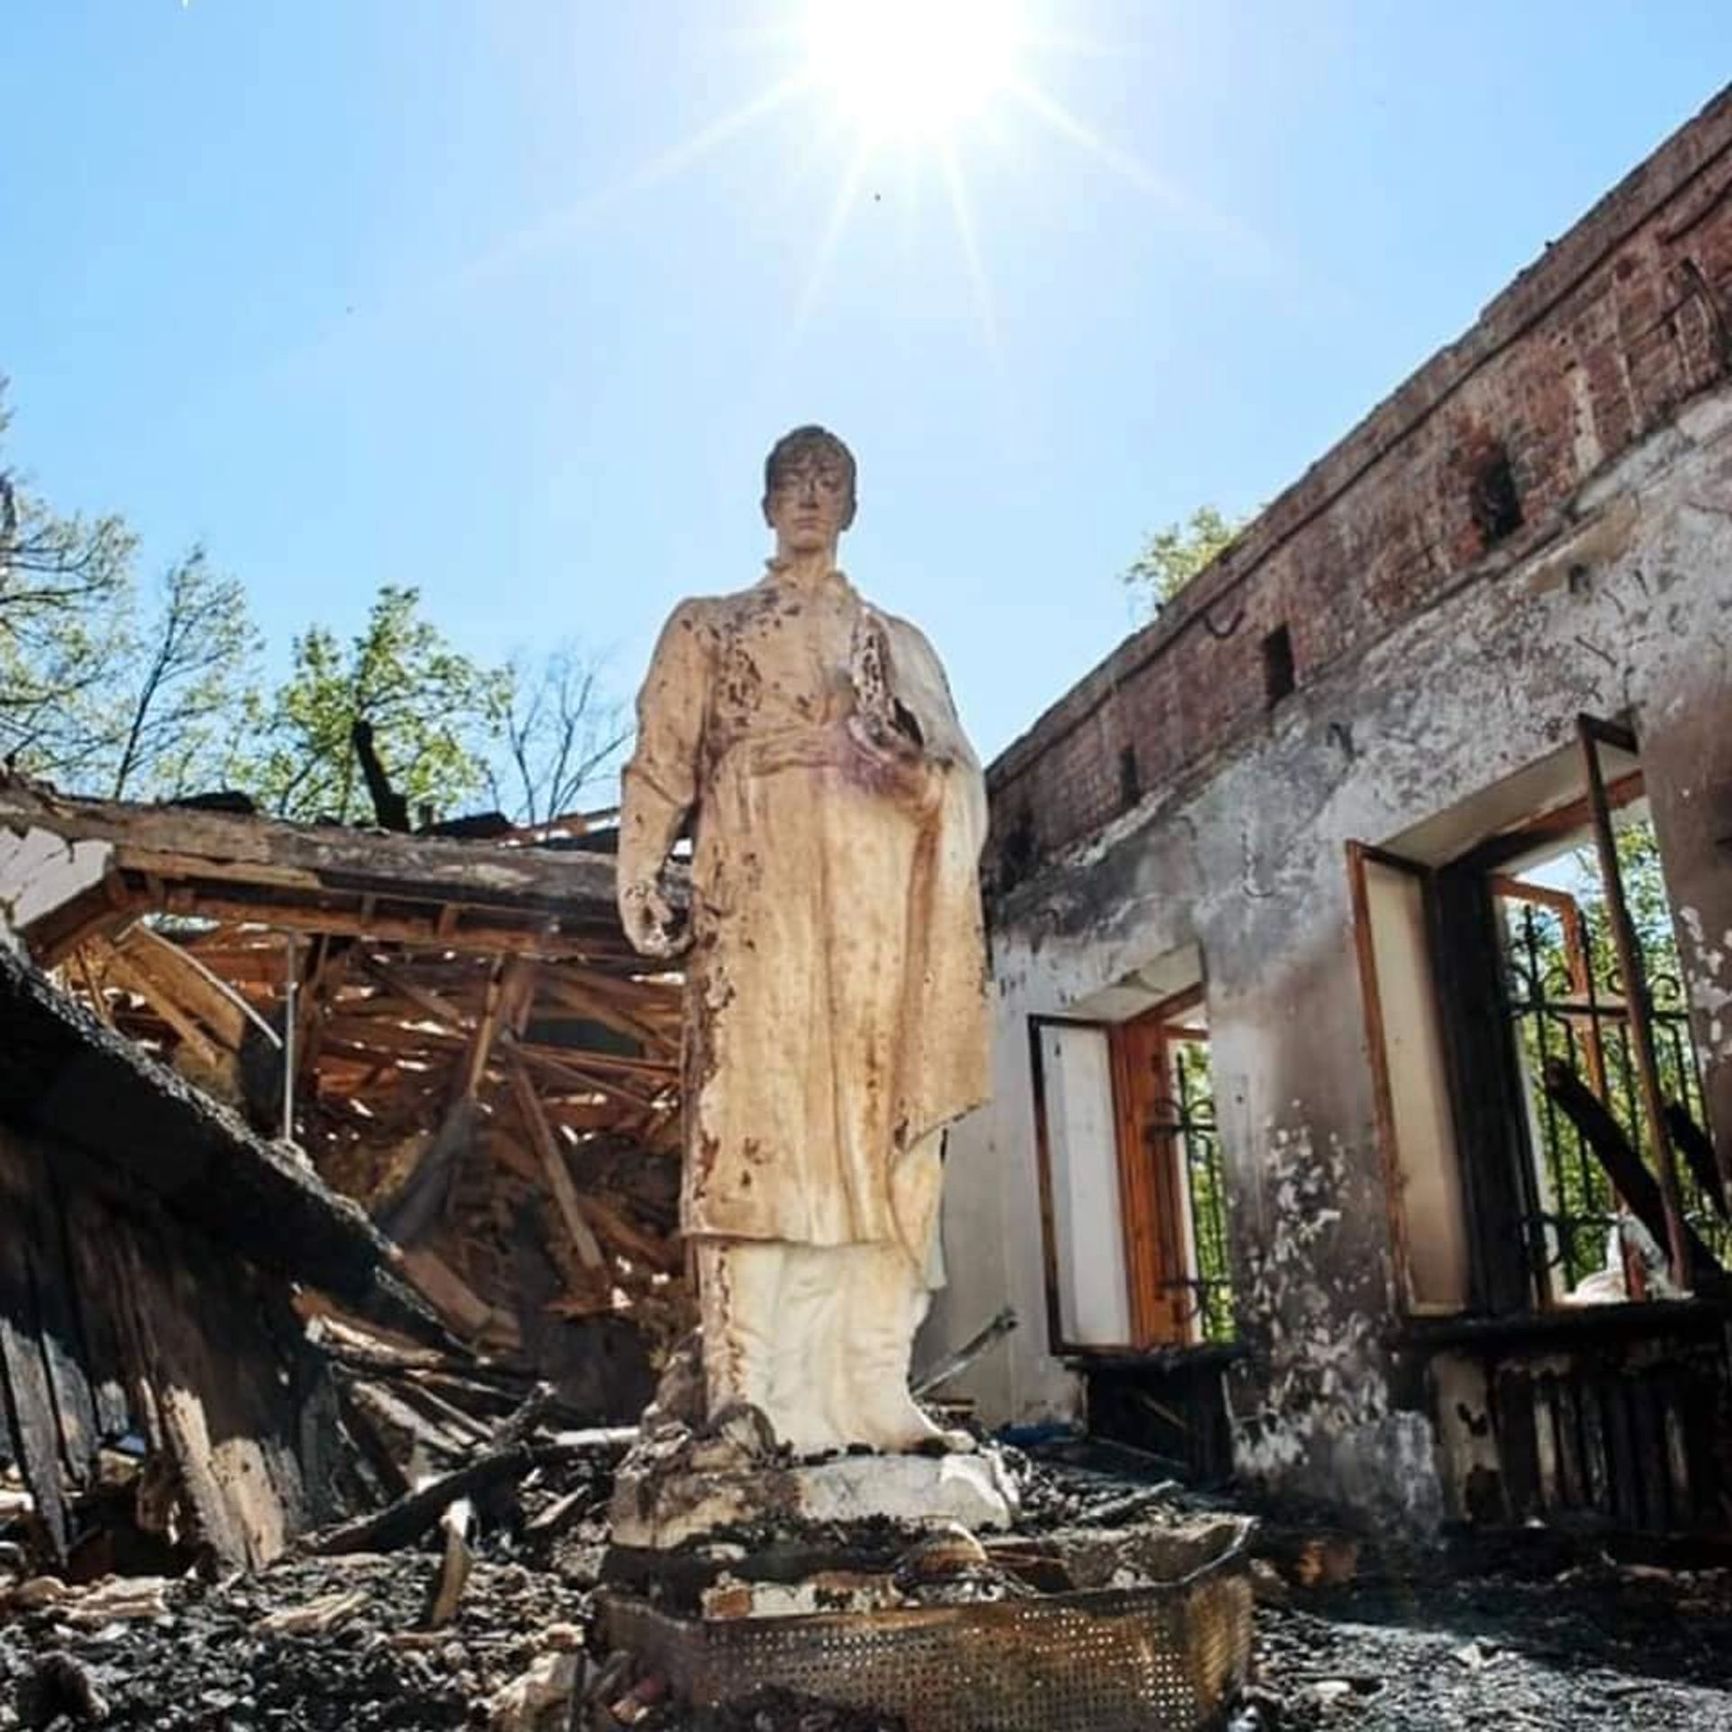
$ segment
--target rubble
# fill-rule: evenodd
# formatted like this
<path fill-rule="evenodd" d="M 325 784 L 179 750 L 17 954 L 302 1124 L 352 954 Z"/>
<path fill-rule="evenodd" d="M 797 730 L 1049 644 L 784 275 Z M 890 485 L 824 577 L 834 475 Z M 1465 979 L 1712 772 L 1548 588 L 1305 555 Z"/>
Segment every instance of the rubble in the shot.
<path fill-rule="evenodd" d="M 590 1420 L 628 1420 L 648 1401 L 659 1356 L 692 1321 L 677 1244 L 679 979 L 641 966 L 618 928 L 606 827 L 573 818 L 541 830 L 463 839 L 282 823 L 252 815 L 68 798 L 19 777 L 0 776 L 0 889 L 32 958 L 111 1029 L 233 1111 L 364 1208 L 401 1250 L 397 1266 L 466 1346 L 519 1360 Z M 28 872 L 28 899 L 9 879 Z"/>
<path fill-rule="evenodd" d="M 609 1449 L 533 1472 L 475 1515 L 470 1579 L 446 1626 L 426 1628 L 427 1597 L 443 1571 L 444 1537 L 433 1531 L 391 1552 L 288 1556 L 260 1571 L 37 1589 L 0 1612 L 0 1728 L 99 1726 L 186 1732 L 306 1732 L 558 1726 L 589 1732 L 903 1732 L 895 1717 L 761 1688 L 717 1709 L 691 1709 L 655 1670 L 603 1649 L 594 1598 L 605 1545 Z M 1234 1732 L 1316 1727 L 1395 1728 L 1501 1726 L 1555 1732 L 1599 1724 L 1695 1732 L 1732 1723 L 1732 1569 L 1619 1565 L 1585 1547 L 1563 1570 L 1549 1551 L 1485 1575 L 1438 1556 L 1422 1574 L 1394 1573 L 1381 1553 L 1363 1551 L 1352 1582 L 1285 1586 L 1289 1604 L 1260 1606 L 1254 1682 L 1233 1711 Z M 1107 1474 L 1023 1461 L 1031 1512 L 1110 1511 L 1139 1487 Z M 1113 1554 L 1210 1515 L 1209 1500 L 1172 1492 L 1113 1528 L 1096 1527 L 1094 1571 L 1111 1573 Z M 937 1535 L 914 1570 L 936 1584 L 962 1579 L 996 1544 Z M 575 1494 L 587 1510 L 555 1534 L 537 1520 Z M 126 1604 L 153 1605 L 149 1617 L 119 1616 Z"/>

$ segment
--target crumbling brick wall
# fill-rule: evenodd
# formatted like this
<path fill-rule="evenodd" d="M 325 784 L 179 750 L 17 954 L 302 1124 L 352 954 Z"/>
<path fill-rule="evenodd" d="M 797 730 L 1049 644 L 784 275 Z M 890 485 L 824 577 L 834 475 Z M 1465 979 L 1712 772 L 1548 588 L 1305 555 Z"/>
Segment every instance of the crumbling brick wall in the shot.
<path fill-rule="evenodd" d="M 1627 178 L 1491 303 L 1465 336 L 1439 352 L 1278 499 L 1159 619 L 1135 635 L 1052 707 L 990 769 L 993 880 L 1006 887 L 1067 846 L 1094 835 L 1125 809 L 1127 751 L 1139 791 L 1169 786 L 1261 722 L 1267 710 L 1264 641 L 1285 626 L 1299 684 L 1371 646 L 1395 624 L 1498 568 L 1488 553 L 1518 550 L 1543 533 L 1587 479 L 1732 368 L 1732 89 Z"/>

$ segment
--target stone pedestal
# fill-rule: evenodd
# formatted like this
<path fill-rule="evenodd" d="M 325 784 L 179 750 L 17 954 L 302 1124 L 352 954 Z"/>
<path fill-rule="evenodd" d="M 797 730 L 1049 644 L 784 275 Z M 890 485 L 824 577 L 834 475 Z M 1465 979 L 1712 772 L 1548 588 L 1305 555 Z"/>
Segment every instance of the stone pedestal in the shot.
<path fill-rule="evenodd" d="M 812 1464 L 758 1464 L 706 1467 L 694 1463 L 671 1471 L 668 1463 L 650 1458 L 628 1458 L 617 1475 L 611 1517 L 614 1544 L 641 1549 L 667 1549 L 743 1527 L 853 1524 L 882 1519 L 911 1528 L 956 1522 L 971 1531 L 1010 1529 L 1019 1510 L 1016 1487 L 995 1451 L 936 1455 L 846 1455 Z"/>

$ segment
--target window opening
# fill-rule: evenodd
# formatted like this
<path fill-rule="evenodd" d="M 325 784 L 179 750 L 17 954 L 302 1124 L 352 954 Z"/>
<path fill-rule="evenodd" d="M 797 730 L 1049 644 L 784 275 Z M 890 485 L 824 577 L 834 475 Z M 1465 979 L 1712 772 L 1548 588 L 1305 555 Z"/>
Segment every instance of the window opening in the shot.
<path fill-rule="evenodd" d="M 1535 1203 L 1523 1227 L 1550 1302 L 1675 1296 L 1665 1218 L 1642 1222 L 1633 1195 L 1622 1199 L 1584 1129 L 1586 1119 L 1569 1079 L 1601 1106 L 1658 1189 L 1664 1183 L 1665 1161 L 1644 1102 L 1639 1041 L 1619 964 L 1606 877 L 1590 833 L 1583 831 L 1527 864 L 1519 875 L 1495 873 L 1490 880 L 1505 948 L 1505 1011 L 1514 1032 L 1532 1152 Z M 1654 831 L 1644 802 L 1635 802 L 1612 833 L 1632 933 L 1638 990 L 1644 997 L 1660 1100 L 1667 1120 L 1685 1131 L 1676 1140 L 1691 1148 L 1691 1130 L 1707 1130 L 1706 1098 Z M 1732 1233 L 1715 1169 L 1698 1160 L 1677 1176 L 1682 1223 L 1723 1265 L 1732 1259 Z"/>
<path fill-rule="evenodd" d="M 1656 837 L 1637 775 L 1617 790 L 1625 805 L 1615 822 L 1602 784 L 1581 827 L 1556 839 L 1518 869 L 1489 876 L 1505 954 L 1503 992 L 1521 1078 L 1533 1180 L 1523 1229 L 1545 1302 L 1588 1302 L 1675 1296 L 1693 1287 L 1704 1268 L 1732 1263 L 1732 1230 L 1720 1173 L 1699 1153 L 1708 1140 L 1708 1104 Z"/>
<path fill-rule="evenodd" d="M 1493 441 L 1485 447 L 1475 463 L 1470 484 L 1470 511 L 1484 550 L 1488 550 L 1520 528 L 1524 522 L 1519 491 L 1510 457 L 1502 443 Z"/>
<path fill-rule="evenodd" d="M 1037 1162 L 1041 1190 L 1050 1341 L 1057 1354 L 1227 1343 L 1234 1339 L 1225 1174 L 1209 1069 L 1209 1038 L 1201 988 L 1196 988 L 1117 1021 L 1043 1017 L 1030 1018 Z"/>
<path fill-rule="evenodd" d="M 1135 746 L 1127 743 L 1121 750 L 1119 757 L 1119 794 L 1121 810 L 1128 810 L 1135 805 L 1141 796 L 1140 774 Z"/>
<path fill-rule="evenodd" d="M 1398 839 L 1410 854 L 1349 842 L 1349 869 L 1381 1144 L 1385 1150 L 1395 1250 L 1409 1307 L 1417 1312 L 1475 1306 L 1506 1315 L 1541 1305 L 1656 1299 L 1724 1289 L 1732 1259 L 1732 1201 L 1714 1158 L 1713 1128 L 1657 837 L 1645 801 L 1636 739 L 1626 726 L 1582 716 L 1575 752 L 1557 754 Z M 1475 830 L 1490 838 L 1452 853 Z"/>
<path fill-rule="evenodd" d="M 1224 1169 L 1209 1063 L 1208 1035 L 1198 1007 L 1190 1021 L 1166 1025 L 1166 1095 L 1157 1101 L 1145 1136 L 1155 1159 L 1176 1162 L 1181 1183 L 1174 1186 L 1181 1222 L 1182 1270 L 1164 1283 L 1179 1296 L 1179 1323 L 1186 1337 L 1194 1342 L 1227 1343 L 1236 1338 L 1228 1250 Z"/>
<path fill-rule="evenodd" d="M 1296 670 L 1290 630 L 1284 623 L 1266 635 L 1261 644 L 1265 685 L 1266 705 L 1272 708 L 1296 688 Z"/>

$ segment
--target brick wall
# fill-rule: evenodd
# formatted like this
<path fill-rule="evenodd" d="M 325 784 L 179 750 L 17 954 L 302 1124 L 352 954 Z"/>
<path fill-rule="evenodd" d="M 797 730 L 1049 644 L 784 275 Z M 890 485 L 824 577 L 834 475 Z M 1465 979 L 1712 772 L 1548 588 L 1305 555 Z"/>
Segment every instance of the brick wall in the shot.
<path fill-rule="evenodd" d="M 1555 532 L 1582 482 L 1732 368 L 1732 87 L 1728 88 L 1520 275 L 1457 342 L 1439 352 L 1294 484 L 1154 623 L 1131 637 L 1038 720 L 989 769 L 993 822 L 989 875 L 1005 889 L 1061 848 L 1095 834 L 1137 797 L 1196 770 L 1267 716 L 1264 639 L 1285 626 L 1298 685 L 1338 658 L 1363 654 L 1387 629 L 1464 583 L 1480 580 Z"/>

